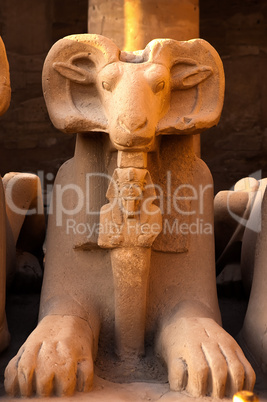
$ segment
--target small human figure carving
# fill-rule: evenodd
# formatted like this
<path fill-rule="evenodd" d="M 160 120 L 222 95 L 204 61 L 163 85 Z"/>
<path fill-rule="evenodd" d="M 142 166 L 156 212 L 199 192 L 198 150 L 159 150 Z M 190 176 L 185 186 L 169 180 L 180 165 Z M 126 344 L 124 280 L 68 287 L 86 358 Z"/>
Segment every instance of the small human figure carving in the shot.
<path fill-rule="evenodd" d="M 103 248 L 111 248 L 111 260 L 114 280 L 115 306 L 115 326 L 116 348 L 117 353 L 122 358 L 127 359 L 142 356 L 144 351 L 147 292 L 149 275 L 151 247 L 153 242 L 162 229 L 162 218 L 160 208 L 153 204 L 156 198 L 156 192 L 149 173 L 145 168 L 147 158 L 145 153 L 134 153 L 131 157 L 128 152 L 124 155 L 125 151 L 118 151 L 118 167 L 114 172 L 106 195 L 110 202 L 102 207 L 100 213 L 100 219 L 101 231 L 98 238 L 98 245 Z"/>
<path fill-rule="evenodd" d="M 99 236 L 98 241 L 99 246 L 104 248 L 127 247 L 136 246 L 147 247 L 151 247 L 157 235 L 161 232 L 162 226 L 161 222 L 162 220 L 160 209 L 152 203 L 156 198 L 156 193 L 148 170 L 144 168 L 125 167 L 123 168 L 117 168 L 114 172 L 106 196 L 110 200 L 110 204 L 103 206 L 100 213 L 100 222 L 102 230 Z"/>
<path fill-rule="evenodd" d="M 43 90 L 50 118 L 57 128 L 67 133 L 78 133 L 74 158 L 63 165 L 56 178 L 52 203 L 54 213 L 49 215 L 46 262 L 38 325 L 6 368 L 5 387 L 9 394 L 48 396 L 52 394 L 69 396 L 76 391 L 89 391 L 93 385 L 93 363 L 106 335 L 115 332 L 116 350 L 122 362 L 138 359 L 145 352 L 144 339 L 148 335 L 154 339 L 156 354 L 166 363 L 170 389 L 176 391 L 186 390 L 193 396 L 210 395 L 217 397 L 231 395 L 241 389 L 253 389 L 255 374 L 235 340 L 222 329 L 216 291 L 213 225 L 213 197 L 212 178 L 206 165 L 194 153 L 192 136 L 218 123 L 223 103 L 224 91 L 224 75 L 221 60 L 211 45 L 200 39 L 184 42 L 167 39 L 158 39 L 149 43 L 144 50 L 122 53 L 112 41 L 99 35 L 84 34 L 66 37 L 56 43 L 47 56 L 43 72 Z M 119 226 L 134 219 L 136 211 L 139 215 L 134 226 L 139 232 L 131 238 L 125 234 L 125 225 L 121 236 L 101 232 L 103 221 L 113 222 L 119 219 Z M 141 239 L 139 233 L 145 220 L 162 225 L 162 231 Z M 113 197 L 112 183 L 107 189 L 112 177 L 114 182 L 118 181 L 119 194 Z M 145 198 L 148 187 L 144 182 L 151 183 L 152 197 Z M 148 211 L 155 211 L 155 215 L 142 214 L 147 199 Z M 143 193 L 143 199 L 139 201 L 135 195 L 139 191 Z M 139 182 L 135 188 L 128 183 Z M 158 196 L 154 202 L 154 190 Z"/>

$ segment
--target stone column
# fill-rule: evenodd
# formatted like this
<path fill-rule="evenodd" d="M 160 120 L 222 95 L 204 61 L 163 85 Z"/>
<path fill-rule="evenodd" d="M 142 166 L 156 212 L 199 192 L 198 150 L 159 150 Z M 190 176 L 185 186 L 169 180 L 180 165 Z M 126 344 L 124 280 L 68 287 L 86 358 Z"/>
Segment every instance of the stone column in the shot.
<path fill-rule="evenodd" d="M 113 40 L 120 49 L 130 51 L 142 49 L 152 40 L 156 38 L 171 38 L 177 40 L 187 40 L 199 37 L 199 0 L 104 0 L 89 0 L 88 21 L 88 32 L 103 35 Z M 194 148 L 197 155 L 200 155 L 200 142 L 199 135 L 194 135 Z"/>

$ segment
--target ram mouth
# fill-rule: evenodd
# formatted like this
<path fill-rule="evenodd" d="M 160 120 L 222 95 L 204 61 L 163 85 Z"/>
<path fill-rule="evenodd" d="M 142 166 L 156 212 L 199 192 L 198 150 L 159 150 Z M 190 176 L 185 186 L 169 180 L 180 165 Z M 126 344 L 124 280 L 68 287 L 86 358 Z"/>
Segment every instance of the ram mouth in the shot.
<path fill-rule="evenodd" d="M 149 143 L 145 144 L 143 144 L 137 145 L 139 144 L 133 145 L 134 140 L 130 141 L 130 140 L 125 143 L 127 144 L 122 144 L 118 142 L 114 141 L 113 142 L 114 145 L 117 150 L 124 151 L 130 151 L 134 152 L 139 151 L 147 152 L 151 150 L 151 149 L 154 144 L 154 138 L 151 139 Z"/>

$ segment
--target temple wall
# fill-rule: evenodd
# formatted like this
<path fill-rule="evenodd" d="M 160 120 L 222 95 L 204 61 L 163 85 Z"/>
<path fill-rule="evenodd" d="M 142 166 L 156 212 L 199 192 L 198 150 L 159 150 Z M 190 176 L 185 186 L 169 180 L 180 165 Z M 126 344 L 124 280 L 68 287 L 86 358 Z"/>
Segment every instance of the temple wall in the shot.
<path fill-rule="evenodd" d="M 267 3 L 263 0 L 226 0 L 217 3 L 212 0 L 200 0 L 200 36 L 210 42 L 218 51 L 224 63 L 226 78 L 226 86 L 225 103 L 221 120 L 218 127 L 212 129 L 202 135 L 202 157 L 210 167 L 214 177 L 216 191 L 229 188 L 240 178 L 261 169 L 263 175 L 267 175 L 267 43 Z M 82 33 L 87 31 L 87 0 L 44 0 L 32 1 L 2 0 L 0 11 L 0 33 L 5 43 L 9 60 L 11 73 L 12 97 L 10 109 L 0 120 L 0 171 L 2 175 L 8 171 L 25 171 L 36 172 L 43 169 L 45 175 L 51 173 L 55 174 L 60 165 L 73 154 L 74 140 L 72 136 L 65 135 L 55 130 L 50 122 L 42 95 L 41 80 L 41 72 L 44 59 L 52 44 L 61 37 L 73 33 Z"/>
<path fill-rule="evenodd" d="M 87 28 L 87 0 L 78 0 L 74 2 L 70 0 L 25 0 L 21 1 L 13 0 L 1 0 L 0 17 L 0 32 L 5 44 L 10 66 L 12 94 L 10 109 L 1 119 L 0 124 L 0 171 L 2 175 L 9 171 L 28 171 L 36 173 L 39 169 L 54 175 L 62 163 L 73 154 L 74 140 L 72 136 L 64 135 L 54 128 L 49 118 L 42 93 L 41 74 L 44 60 L 53 43 L 62 37 L 71 33 L 79 32 L 85 32 Z"/>
<path fill-rule="evenodd" d="M 221 56 L 224 65 L 226 81 L 225 100 L 222 116 L 218 127 L 212 129 L 202 135 L 202 156 L 212 171 L 214 179 L 216 191 L 229 188 L 239 179 L 258 171 L 257 180 L 261 175 L 266 178 L 267 172 L 267 42 L 267 3 L 263 0 L 227 0 L 216 2 L 209 0 L 201 0 L 200 5 L 200 35 L 214 46 Z"/>

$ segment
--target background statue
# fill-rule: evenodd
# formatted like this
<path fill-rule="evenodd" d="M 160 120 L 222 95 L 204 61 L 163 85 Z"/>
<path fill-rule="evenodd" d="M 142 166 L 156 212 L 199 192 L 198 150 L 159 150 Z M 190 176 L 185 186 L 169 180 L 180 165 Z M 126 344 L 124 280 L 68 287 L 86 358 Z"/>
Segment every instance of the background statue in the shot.
<path fill-rule="evenodd" d="M 219 192 L 215 198 L 215 230 L 219 270 L 226 268 L 228 275 L 229 280 L 238 274 L 243 284 L 244 289 L 249 301 L 242 329 L 238 336 L 239 342 L 258 372 L 267 375 L 267 353 L 266 330 L 267 323 L 266 304 L 267 276 L 266 271 L 267 267 L 266 260 L 266 235 L 267 225 L 266 221 L 267 213 L 267 195 L 266 191 L 267 179 L 256 180 L 252 177 L 246 177 L 236 183 L 233 190 Z M 233 272 L 234 268 L 238 273 Z"/>
<path fill-rule="evenodd" d="M 8 345 L 9 340 L 9 336 L 6 319 L 5 312 L 5 300 L 6 294 L 5 290 L 6 286 L 6 223 L 5 204 L 2 180 L 0 180 L 0 215 L 1 213 L 0 222 L 0 290 L 0 352 Z M 9 67 L 6 55 L 4 44 L 0 37 L 0 115 L 4 114 L 8 108 L 10 103 L 11 93 L 9 71 Z"/>
<path fill-rule="evenodd" d="M 27 253 L 39 252 L 44 239 L 45 225 L 42 202 L 42 192 L 39 178 L 36 175 L 23 173 L 8 173 L 2 179 L 0 176 L 0 353 L 8 346 L 10 337 L 7 324 L 5 310 L 6 286 L 10 284 L 16 272 L 23 271 L 26 260 L 31 261 L 26 264 L 34 269 L 33 276 L 38 275 L 41 280 L 42 272 L 38 260 L 33 256 Z M 9 68 L 4 45 L 0 37 L 0 115 L 6 112 L 9 106 L 11 95 Z M 16 248 L 18 253 L 16 257 Z"/>
<path fill-rule="evenodd" d="M 154 344 L 157 356 L 165 361 L 171 390 L 178 391 L 185 389 L 194 396 L 209 394 L 217 398 L 244 389 L 253 389 L 256 376 L 237 343 L 221 327 L 216 291 L 214 257 L 213 218 L 213 191 L 211 174 L 203 161 L 197 158 L 193 150 L 193 135 L 217 124 L 222 109 L 224 93 L 224 77 L 222 63 L 216 51 L 204 40 L 181 42 L 168 39 L 151 41 L 144 50 L 135 52 L 121 52 L 113 42 L 101 36 L 84 34 L 66 37 L 55 44 L 47 56 L 43 71 L 43 90 L 50 117 L 55 127 L 67 133 L 78 133 L 74 158 L 61 166 L 56 179 L 48 227 L 46 263 L 38 325 L 6 368 L 5 385 L 7 393 L 29 396 L 33 393 L 43 396 L 53 394 L 70 396 L 75 390 L 86 391 L 92 389 L 94 360 L 104 347 L 106 356 L 112 353 L 115 342 L 119 366 L 132 375 L 143 359 L 142 354 L 150 342 Z M 126 229 L 128 224 L 133 230 L 132 236 Z M 132 326 L 132 321 L 137 323 L 136 330 Z"/>

